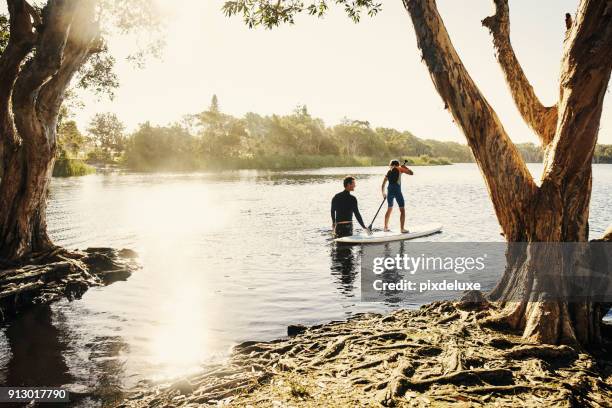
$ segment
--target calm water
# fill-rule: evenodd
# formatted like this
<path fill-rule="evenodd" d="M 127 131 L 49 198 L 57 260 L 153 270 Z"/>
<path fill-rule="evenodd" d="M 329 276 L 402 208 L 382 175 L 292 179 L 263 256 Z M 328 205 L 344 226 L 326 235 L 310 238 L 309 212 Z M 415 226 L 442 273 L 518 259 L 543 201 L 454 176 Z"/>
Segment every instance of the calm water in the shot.
<path fill-rule="evenodd" d="M 356 195 L 367 224 L 380 204 L 380 184 L 386 168 L 329 168 L 281 173 L 243 171 L 220 174 L 112 174 L 53 180 L 49 210 L 49 229 L 57 243 L 74 249 L 92 246 L 130 247 L 138 251 L 144 267 L 127 281 L 88 291 L 80 301 L 58 303 L 28 312 L 0 331 L 0 383 L 15 385 L 62 385 L 95 397 L 81 400 L 78 405 L 97 405 L 141 381 L 160 380 L 192 372 L 205 363 L 223 358 L 232 344 L 249 339 L 272 339 L 285 335 L 288 323 L 311 324 L 344 318 L 361 311 L 380 311 L 399 306 L 359 302 L 358 248 L 339 253 L 329 241 L 330 229 L 329 203 L 332 195 L 341 190 L 341 178 L 348 173 L 357 176 Z M 445 232 L 425 240 L 464 241 L 501 241 L 500 231 L 480 174 L 475 165 L 465 164 L 441 167 L 416 167 L 415 176 L 404 182 L 404 194 L 407 199 L 408 223 L 442 222 Z M 607 206 L 612 190 L 612 165 L 595 165 L 594 187 L 591 211 L 592 236 L 598 236 L 612 220 L 612 214 Z M 397 213 L 391 227 L 398 228 Z M 539 175 L 539 165 L 530 169 Z M 380 214 L 375 226 L 382 227 Z"/>

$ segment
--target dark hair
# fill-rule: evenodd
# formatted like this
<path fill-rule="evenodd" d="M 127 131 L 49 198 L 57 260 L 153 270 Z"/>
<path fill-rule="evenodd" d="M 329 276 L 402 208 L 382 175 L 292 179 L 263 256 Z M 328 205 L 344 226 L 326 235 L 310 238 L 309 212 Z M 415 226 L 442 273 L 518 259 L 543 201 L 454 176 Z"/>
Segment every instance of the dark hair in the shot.
<path fill-rule="evenodd" d="M 353 183 L 355 180 L 355 178 L 351 176 L 346 176 L 343 181 L 343 184 L 345 188 L 349 185 Z"/>
<path fill-rule="evenodd" d="M 389 166 L 399 166 L 399 161 L 397 160 L 391 160 Z"/>

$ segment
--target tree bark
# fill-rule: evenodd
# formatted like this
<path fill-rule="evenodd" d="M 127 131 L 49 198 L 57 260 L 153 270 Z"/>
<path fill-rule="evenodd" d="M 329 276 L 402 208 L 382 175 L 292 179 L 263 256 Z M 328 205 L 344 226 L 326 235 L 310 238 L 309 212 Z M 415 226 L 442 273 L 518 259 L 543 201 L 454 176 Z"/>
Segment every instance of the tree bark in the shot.
<path fill-rule="evenodd" d="M 53 245 L 47 233 L 46 216 L 46 199 L 57 149 L 56 134 L 57 118 L 65 90 L 76 71 L 86 60 L 98 33 L 95 17 L 95 2 L 91 0 L 49 0 L 41 16 L 31 14 L 36 12 L 23 0 L 9 0 L 9 11 L 11 15 L 11 28 L 9 44 L 1 57 L 0 104 L 2 108 L 0 121 L 4 171 L 0 184 L 0 259 L 6 263 L 17 261 L 33 253 L 51 250 Z M 37 51 L 25 62 L 26 56 L 33 50 Z M 36 27 L 30 21 L 40 21 L 40 26 Z"/>
<path fill-rule="evenodd" d="M 604 97 L 612 67 L 612 25 L 610 1 L 582 0 L 575 20 L 568 28 L 561 71 L 559 107 L 545 107 L 540 103 L 519 64 L 509 41 L 509 21 L 507 0 L 494 0 L 496 13 L 482 22 L 492 32 L 497 56 L 516 104 L 524 119 L 539 136 L 546 151 L 541 185 L 537 186 L 494 112 L 469 75 L 452 44 L 436 6 L 435 0 L 404 0 L 404 4 L 412 19 L 418 44 L 435 86 L 456 122 L 462 129 L 484 177 L 501 227 L 508 242 L 525 242 L 525 246 L 508 252 L 506 271 L 497 286 L 490 294 L 491 299 L 498 302 L 501 312 L 496 320 L 522 332 L 525 338 L 546 343 L 597 343 L 600 339 L 600 325 L 604 309 L 589 298 L 573 302 L 557 295 L 570 293 L 574 281 L 568 274 L 578 254 L 560 252 L 559 246 L 536 246 L 528 243 L 549 242 L 584 242 L 588 240 L 588 218 L 592 179 L 591 161 L 596 143 Z M 557 273 L 550 275 L 551 265 Z"/>
<path fill-rule="evenodd" d="M 546 107 L 541 103 L 526 76 L 515 54 L 510 41 L 510 24 L 508 0 L 494 0 L 496 11 L 494 15 L 483 19 L 482 24 L 489 29 L 493 37 L 493 42 L 498 62 L 501 67 L 513 98 L 518 109 L 526 123 L 535 131 L 544 147 L 548 145 L 554 136 L 557 122 L 557 106 Z"/>

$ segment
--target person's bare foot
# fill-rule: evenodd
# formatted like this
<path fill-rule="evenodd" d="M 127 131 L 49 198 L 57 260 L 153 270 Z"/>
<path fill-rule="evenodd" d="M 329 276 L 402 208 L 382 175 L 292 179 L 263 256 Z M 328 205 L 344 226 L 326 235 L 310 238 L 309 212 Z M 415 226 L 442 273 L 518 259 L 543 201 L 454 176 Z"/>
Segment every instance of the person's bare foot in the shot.
<path fill-rule="evenodd" d="M 411 232 L 410 231 L 406 229 L 402 229 L 401 233 L 403 234 L 407 233 Z"/>
<path fill-rule="evenodd" d="M 392 231 L 388 228 L 384 228 L 383 231 L 384 232 L 390 232 Z"/>

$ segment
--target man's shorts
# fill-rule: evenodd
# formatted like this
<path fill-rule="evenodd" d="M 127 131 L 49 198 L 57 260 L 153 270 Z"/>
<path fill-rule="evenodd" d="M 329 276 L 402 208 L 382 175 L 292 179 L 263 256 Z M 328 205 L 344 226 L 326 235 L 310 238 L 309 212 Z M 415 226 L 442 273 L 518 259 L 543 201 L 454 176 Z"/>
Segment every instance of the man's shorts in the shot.
<path fill-rule="evenodd" d="M 335 237 L 338 238 L 349 236 L 353 235 L 353 226 L 352 222 L 350 223 L 340 223 L 335 226 Z"/>
<path fill-rule="evenodd" d="M 388 185 L 388 190 L 387 197 L 388 207 L 391 208 L 393 207 L 393 200 L 396 200 L 399 207 L 403 208 L 405 204 L 403 196 L 401 189 L 401 185 L 393 183 Z"/>

